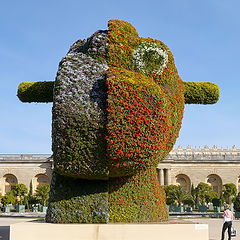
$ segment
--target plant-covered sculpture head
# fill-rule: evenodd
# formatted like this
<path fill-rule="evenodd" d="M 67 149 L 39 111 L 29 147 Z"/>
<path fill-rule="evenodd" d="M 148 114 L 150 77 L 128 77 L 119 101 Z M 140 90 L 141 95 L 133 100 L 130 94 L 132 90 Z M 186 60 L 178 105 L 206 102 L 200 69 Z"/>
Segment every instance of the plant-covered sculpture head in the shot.
<path fill-rule="evenodd" d="M 184 106 L 184 85 L 178 74 L 171 51 L 163 42 L 149 38 L 140 38 L 135 28 L 127 22 L 116 20 L 109 20 L 109 31 L 99 31 L 86 41 L 78 41 L 71 48 L 67 56 L 62 60 L 55 83 L 53 117 L 53 150 L 56 170 L 62 174 L 77 177 L 99 179 L 133 174 L 140 169 L 144 169 L 150 164 L 156 164 L 168 154 L 176 140 L 180 129 Z M 210 85 L 216 94 L 218 89 L 212 83 Z M 21 91 L 26 84 L 22 84 L 19 91 L 19 96 L 21 99 Z M 212 93 L 214 100 L 210 102 L 217 101 L 217 95 Z M 95 66 L 95 70 L 88 62 Z"/>
<path fill-rule="evenodd" d="M 73 44 L 68 53 L 61 61 L 55 82 L 31 83 L 24 83 L 20 84 L 18 95 L 21 100 L 28 102 L 34 101 L 41 102 L 53 101 L 52 146 L 55 170 L 58 174 L 70 177 L 93 180 L 103 180 L 131 176 L 151 168 L 156 168 L 158 162 L 163 159 L 172 149 L 180 130 L 184 107 L 184 103 L 201 103 L 205 104 L 214 103 L 218 100 L 219 90 L 215 84 L 207 83 L 184 83 L 179 76 L 174 61 L 172 53 L 164 43 L 155 39 L 139 37 L 135 28 L 129 23 L 118 20 L 109 20 L 108 31 L 98 31 L 86 40 L 80 40 Z"/>

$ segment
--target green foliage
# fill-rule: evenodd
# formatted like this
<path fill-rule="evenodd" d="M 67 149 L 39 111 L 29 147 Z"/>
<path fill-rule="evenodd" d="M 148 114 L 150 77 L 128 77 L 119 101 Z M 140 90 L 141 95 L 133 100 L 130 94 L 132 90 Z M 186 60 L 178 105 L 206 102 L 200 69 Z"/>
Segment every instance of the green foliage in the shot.
<path fill-rule="evenodd" d="M 173 185 L 167 185 L 169 186 L 164 186 L 164 187 L 166 194 L 166 200 L 167 204 L 170 204 L 177 203 L 179 207 L 180 206 L 184 203 L 184 201 L 190 198 L 189 194 L 188 194 L 183 190 L 181 186 Z"/>
<path fill-rule="evenodd" d="M 130 177 L 126 177 L 114 178 L 110 179 L 109 184 L 109 222 L 139 222 L 137 223 L 146 222 L 156 222 L 167 219 L 167 210 L 165 202 L 165 196 L 164 189 L 159 185 L 159 181 L 157 179 L 156 172 L 156 168 L 150 168 L 145 171 L 141 171 L 135 175 Z"/>
<path fill-rule="evenodd" d="M 27 208 L 30 209 L 32 205 L 38 204 L 39 202 L 39 200 L 35 197 L 37 196 L 29 195 L 25 197 L 26 203 Z"/>
<path fill-rule="evenodd" d="M 185 104 L 213 104 L 217 102 L 219 98 L 219 88 L 216 84 L 208 82 L 184 82 L 184 90 Z"/>
<path fill-rule="evenodd" d="M 6 194 L 6 195 L 2 197 L 1 202 L 4 206 L 8 205 L 9 204 L 15 204 L 16 202 L 16 198 L 11 194 Z"/>
<path fill-rule="evenodd" d="M 40 186 L 42 185 L 40 185 L 37 187 L 35 195 L 38 200 L 40 200 L 40 203 L 44 206 L 46 206 L 49 196 L 50 186 L 51 185 L 48 184 L 44 185 Z"/>
<path fill-rule="evenodd" d="M 152 222 L 167 219 L 167 211 L 165 203 L 165 197 L 164 190 L 160 187 L 156 177 L 156 172 L 155 168 L 150 170 L 141 172 L 137 176 L 117 178 L 106 180 L 86 180 L 62 176 L 56 173 L 53 174 L 52 187 L 50 192 L 50 196 L 46 219 L 47 222 L 64 223 L 91 223 L 124 222 Z"/>
<path fill-rule="evenodd" d="M 29 189 L 28 196 L 32 196 L 33 192 L 33 189 L 32 182 L 31 180 L 29 187 Z"/>
<path fill-rule="evenodd" d="M 213 198 L 212 200 L 213 206 L 220 207 L 222 203 L 221 199 L 219 198 Z"/>
<path fill-rule="evenodd" d="M 234 203 L 234 208 L 236 212 L 240 212 L 240 192 L 239 192 L 233 203 Z"/>
<path fill-rule="evenodd" d="M 191 194 L 187 194 L 184 200 L 183 199 L 183 204 L 186 205 L 193 207 L 194 207 L 194 202 L 195 204 L 193 196 Z"/>
<path fill-rule="evenodd" d="M 109 219 L 108 200 L 108 181 L 91 180 L 87 180 L 68 177 L 61 176 L 61 175 L 54 172 L 52 178 L 52 183 L 46 219 L 47 222 L 60 223 L 107 223 Z"/>
<path fill-rule="evenodd" d="M 13 186 L 11 190 L 12 195 L 18 199 L 16 200 L 20 203 L 18 204 L 22 204 L 24 202 L 24 198 L 27 194 L 28 192 L 27 187 L 23 184 L 17 184 Z"/>
<path fill-rule="evenodd" d="M 174 192 L 174 191 L 176 187 L 176 185 L 168 185 L 164 186 L 164 188 L 166 196 L 166 203 L 167 205 L 171 205 L 175 203 Z"/>
<path fill-rule="evenodd" d="M 61 111 L 61 116 L 67 113 L 65 119 L 65 124 L 59 124 L 59 121 L 53 121 L 53 127 L 58 130 L 55 134 L 53 138 L 58 140 L 58 144 L 54 143 L 52 147 L 54 162 L 54 166 L 57 172 L 67 176 L 89 179 L 107 179 L 109 172 L 108 168 L 109 164 L 106 155 L 106 142 L 105 138 L 106 132 L 106 125 L 98 123 L 97 116 L 92 116 L 90 117 L 83 114 L 79 108 L 79 112 L 69 113 L 69 108 L 66 104 L 65 107 L 61 106 L 61 109 L 55 111 Z"/>
<path fill-rule="evenodd" d="M 27 187 L 23 184 L 17 184 L 12 187 L 11 191 L 14 197 L 15 195 L 16 197 L 18 196 L 22 197 L 20 196 L 25 196 L 28 192 Z"/>
<path fill-rule="evenodd" d="M 224 201 L 228 204 L 231 204 L 234 198 L 236 197 L 237 193 L 237 189 L 235 184 L 231 183 L 227 184 L 224 184 L 223 187 L 223 192 L 222 196 Z"/>
<path fill-rule="evenodd" d="M 42 82 L 23 82 L 19 85 L 17 95 L 19 99 L 23 102 L 53 102 L 53 95 L 54 81 L 44 81 Z"/>
<path fill-rule="evenodd" d="M 202 183 L 199 183 L 195 189 L 195 193 L 197 198 L 201 205 L 203 205 L 207 203 L 209 203 L 211 202 L 213 198 L 217 198 L 218 197 L 217 193 L 213 191 L 211 186 L 210 186 L 206 183 L 200 182 Z"/>

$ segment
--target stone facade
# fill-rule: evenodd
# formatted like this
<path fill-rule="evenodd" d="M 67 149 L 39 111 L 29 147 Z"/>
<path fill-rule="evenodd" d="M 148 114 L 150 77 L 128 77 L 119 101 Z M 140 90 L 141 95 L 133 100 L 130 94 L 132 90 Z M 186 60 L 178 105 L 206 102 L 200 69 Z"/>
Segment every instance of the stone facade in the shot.
<path fill-rule="evenodd" d="M 29 190 L 31 184 L 33 193 L 36 189 L 38 185 L 42 185 L 50 183 L 51 179 L 52 171 L 52 160 L 49 155 L 37 154 L 0 154 L 0 195 L 4 195 L 11 190 L 11 186 L 18 183 L 21 183 L 26 185 Z"/>
<path fill-rule="evenodd" d="M 240 149 L 238 149 L 234 146 L 229 149 L 222 149 L 215 146 L 212 148 L 206 147 L 199 149 L 188 147 L 184 150 L 182 147 L 172 150 L 165 160 L 158 164 L 157 168 L 159 175 L 159 180 L 161 185 L 167 185 L 174 184 L 183 186 L 184 189 L 189 191 L 192 184 L 195 186 L 200 182 L 204 182 L 210 184 L 215 192 L 221 192 L 222 186 L 227 183 L 235 183 L 240 192 Z"/>
<path fill-rule="evenodd" d="M 181 185 L 184 189 L 189 191 L 192 184 L 196 187 L 199 182 L 209 183 L 217 193 L 222 190 L 222 185 L 228 183 L 235 183 L 240 192 L 240 150 L 233 146 L 232 148 L 228 149 L 217 148 L 217 147 L 210 148 L 206 146 L 202 149 L 199 149 L 188 147 L 184 150 L 182 147 L 172 150 L 165 160 L 158 164 L 157 168 L 159 179 L 161 185 L 168 185 L 172 184 Z M 11 185 L 18 183 L 24 183 L 29 189 L 31 183 L 33 192 L 34 192 L 39 184 L 50 183 L 52 174 L 53 162 L 50 155 L 46 154 L 0 154 L 0 194 L 3 195 L 11 189 Z"/>

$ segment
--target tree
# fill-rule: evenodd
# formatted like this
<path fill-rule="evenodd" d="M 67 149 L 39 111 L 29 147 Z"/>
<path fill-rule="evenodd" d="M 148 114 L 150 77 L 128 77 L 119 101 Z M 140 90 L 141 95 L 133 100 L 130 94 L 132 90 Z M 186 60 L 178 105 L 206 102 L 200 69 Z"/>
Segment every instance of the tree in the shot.
<path fill-rule="evenodd" d="M 1 202 L 4 206 L 8 205 L 9 204 L 15 204 L 16 203 L 16 199 L 13 195 L 9 194 L 6 194 L 6 195 L 2 197 Z"/>
<path fill-rule="evenodd" d="M 26 196 L 24 200 L 25 200 L 25 204 L 29 210 L 30 208 L 33 204 L 37 204 L 38 202 L 35 196 L 34 197 L 32 193 L 33 193 L 32 181 L 31 180 L 29 187 L 28 195 Z"/>
<path fill-rule="evenodd" d="M 221 200 L 221 198 L 213 198 L 212 200 L 213 206 L 220 207 L 222 203 Z"/>
<path fill-rule="evenodd" d="M 194 202 L 195 204 L 193 196 L 190 194 L 186 194 L 186 196 L 183 201 L 183 204 L 186 205 L 193 207 L 194 207 Z"/>
<path fill-rule="evenodd" d="M 48 200 L 49 196 L 50 186 L 49 184 L 45 185 L 40 185 L 37 187 L 35 195 L 38 200 L 40 200 L 40 203 L 44 206 L 46 206 L 46 204 Z"/>
<path fill-rule="evenodd" d="M 22 204 L 25 196 L 27 195 L 28 191 L 26 185 L 22 184 L 17 184 L 13 186 L 11 190 L 12 195 L 18 199 L 16 200 L 20 203 L 18 204 Z"/>
<path fill-rule="evenodd" d="M 170 204 L 177 203 L 179 207 L 181 205 L 186 198 L 187 197 L 187 193 L 183 190 L 181 186 L 171 185 L 169 185 L 164 187 L 166 194 L 167 198 L 166 199 L 168 205 Z"/>
<path fill-rule="evenodd" d="M 226 203 L 231 204 L 234 198 L 236 197 L 237 193 L 237 189 L 235 184 L 231 183 L 227 184 L 224 184 L 223 187 L 223 195 L 222 193 L 223 198 Z"/>
<path fill-rule="evenodd" d="M 234 201 L 234 208 L 236 212 L 240 212 L 240 191 Z"/>
<path fill-rule="evenodd" d="M 187 197 L 187 193 L 185 192 L 181 186 L 177 186 L 177 187 L 174 192 L 175 199 L 178 204 L 178 206 L 182 206 L 181 205 L 186 198 Z"/>
<path fill-rule="evenodd" d="M 210 186 L 206 183 L 200 182 L 195 189 L 195 193 L 197 198 L 200 203 L 200 204 L 205 205 L 203 204 L 209 203 L 213 200 L 211 199 L 218 197 L 217 193 L 213 191 L 211 186 Z"/>
<path fill-rule="evenodd" d="M 175 185 L 167 185 L 163 187 L 165 188 L 164 189 L 166 194 L 166 204 L 169 205 L 174 204 L 175 200 L 173 196 L 173 192 L 175 187 Z"/>

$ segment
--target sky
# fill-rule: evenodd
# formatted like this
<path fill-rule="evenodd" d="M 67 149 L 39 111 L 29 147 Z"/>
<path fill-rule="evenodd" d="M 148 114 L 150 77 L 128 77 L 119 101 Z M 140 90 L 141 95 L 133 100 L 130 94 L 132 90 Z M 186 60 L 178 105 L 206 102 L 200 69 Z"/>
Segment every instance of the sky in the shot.
<path fill-rule="evenodd" d="M 90 1 L 72 0 L 43 0 L 39 1 L 25 0 L 13 0 L 11 1 L 2 1 L 0 9 L 0 81 L 1 85 L 0 104 L 0 154 L 21 154 L 34 153 L 51 154 L 51 103 L 21 103 L 16 96 L 18 86 L 21 82 L 42 81 L 54 80 L 58 67 L 58 63 L 65 55 L 72 43 L 79 39 L 87 38 L 96 31 L 100 29 L 107 29 L 107 21 L 111 19 L 120 19 L 130 22 L 138 31 L 140 37 L 149 37 L 161 40 L 168 46 L 174 55 L 178 71 L 183 81 L 210 82 L 216 83 L 220 88 L 220 101 L 214 105 L 185 105 L 185 110 L 182 127 L 175 146 L 199 148 L 216 146 L 223 148 L 229 148 L 234 145 L 240 149 L 240 83 L 239 79 L 240 59 L 240 2 L 236 0 L 204 0 L 200 1 L 188 0 L 150 0 L 146 1 L 136 0 L 123 0 L 119 1 L 107 0 L 94 0 Z"/>

